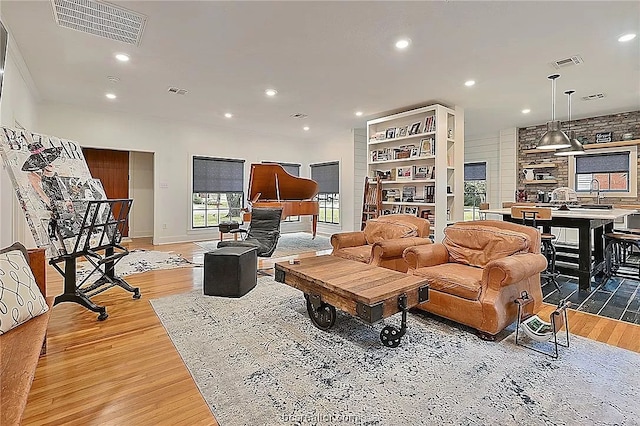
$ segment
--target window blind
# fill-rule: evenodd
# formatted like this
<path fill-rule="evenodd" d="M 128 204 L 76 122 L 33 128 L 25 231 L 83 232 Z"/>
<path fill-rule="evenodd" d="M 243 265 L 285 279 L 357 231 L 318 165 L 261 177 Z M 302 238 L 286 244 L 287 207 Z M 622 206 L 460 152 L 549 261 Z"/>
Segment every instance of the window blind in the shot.
<path fill-rule="evenodd" d="M 464 181 L 477 180 L 486 180 L 486 162 L 478 162 L 474 163 L 468 163 L 464 164 Z"/>
<path fill-rule="evenodd" d="M 208 193 L 243 192 L 244 188 L 243 178 L 244 176 L 244 160 L 197 157 L 193 156 L 193 193 Z"/>
<path fill-rule="evenodd" d="M 319 191 L 321 193 L 339 193 L 339 162 L 332 162 L 330 163 L 324 163 L 311 165 L 311 179 L 318 183 Z"/>
<path fill-rule="evenodd" d="M 601 154 L 595 155 L 586 155 L 576 156 L 575 161 L 577 174 L 596 173 L 623 172 L 629 172 L 629 152 L 624 152 L 622 153 Z"/>
<path fill-rule="evenodd" d="M 273 163 L 281 165 L 288 173 L 294 176 L 300 176 L 300 164 L 291 163 L 275 162 L 264 161 L 261 163 L 266 164 Z"/>

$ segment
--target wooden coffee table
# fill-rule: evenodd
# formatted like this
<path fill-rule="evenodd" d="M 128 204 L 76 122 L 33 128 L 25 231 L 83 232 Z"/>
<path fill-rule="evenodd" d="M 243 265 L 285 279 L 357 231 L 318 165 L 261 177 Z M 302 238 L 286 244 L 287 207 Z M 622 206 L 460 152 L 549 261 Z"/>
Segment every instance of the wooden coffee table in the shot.
<path fill-rule="evenodd" d="M 315 257 L 301 259 L 299 264 L 291 264 L 287 262 L 276 262 L 275 267 L 275 280 L 301 290 L 305 295 L 307 310 L 314 325 L 323 330 L 328 330 L 334 325 L 336 317 L 336 307 L 371 324 L 402 311 L 401 329 L 391 326 L 385 326 L 380 334 L 381 343 L 389 347 L 398 347 L 401 338 L 406 332 L 407 310 L 428 300 L 428 287 L 426 279 L 387 269 L 329 255 Z"/>

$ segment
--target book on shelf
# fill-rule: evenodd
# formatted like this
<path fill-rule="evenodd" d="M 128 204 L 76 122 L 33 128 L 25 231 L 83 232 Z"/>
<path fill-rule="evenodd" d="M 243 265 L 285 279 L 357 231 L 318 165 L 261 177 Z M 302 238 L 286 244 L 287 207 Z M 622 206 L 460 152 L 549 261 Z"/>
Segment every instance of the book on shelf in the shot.
<path fill-rule="evenodd" d="M 435 201 L 435 185 L 425 185 L 424 188 L 424 199 L 426 203 L 434 203 Z"/>
<path fill-rule="evenodd" d="M 402 193 L 402 201 L 405 202 L 413 202 L 416 194 L 416 186 L 403 186 Z"/>
<path fill-rule="evenodd" d="M 431 132 L 435 132 L 436 128 L 435 115 L 431 115 L 426 118 L 425 123 L 424 130 L 422 130 L 426 133 Z"/>

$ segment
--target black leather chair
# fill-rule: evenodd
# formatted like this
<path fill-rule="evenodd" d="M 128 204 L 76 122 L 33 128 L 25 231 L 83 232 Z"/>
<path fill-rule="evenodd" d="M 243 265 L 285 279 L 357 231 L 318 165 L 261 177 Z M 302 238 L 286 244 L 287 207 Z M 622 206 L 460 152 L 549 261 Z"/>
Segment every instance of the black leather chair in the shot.
<path fill-rule="evenodd" d="M 280 226 L 282 209 L 262 208 L 254 208 L 251 212 L 251 219 L 249 226 L 246 230 L 241 228 L 229 231 L 232 233 L 240 233 L 245 234 L 243 239 L 236 241 L 220 241 L 217 246 L 218 248 L 227 247 L 253 247 L 257 248 L 257 256 L 262 257 L 270 257 L 276 249 L 280 234 Z"/>

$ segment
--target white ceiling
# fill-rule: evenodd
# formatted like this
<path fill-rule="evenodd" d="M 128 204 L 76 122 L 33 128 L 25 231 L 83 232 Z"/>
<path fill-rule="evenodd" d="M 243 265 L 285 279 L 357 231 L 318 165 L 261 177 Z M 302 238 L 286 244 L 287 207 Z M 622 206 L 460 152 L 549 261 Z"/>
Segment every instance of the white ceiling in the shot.
<path fill-rule="evenodd" d="M 19 47 L 43 101 L 189 121 L 242 131 L 248 128 L 281 137 L 318 140 L 353 127 L 364 127 L 366 120 L 385 112 L 436 102 L 465 107 L 467 136 L 547 122 L 551 115 L 551 86 L 546 76 L 557 71 L 549 65 L 552 61 L 580 54 L 585 64 L 560 70 L 557 93 L 558 117 L 565 120 L 568 109 L 563 90 L 574 89 L 573 118 L 640 109 L 640 36 L 627 44 L 616 41 L 624 32 L 640 32 L 640 2 L 589 1 L 553 2 L 289 2 L 119 1 L 111 2 L 148 16 L 140 46 L 136 47 L 56 26 L 50 1 L 2 1 L 2 17 Z M 411 37 L 412 44 L 407 51 L 397 51 L 393 44 L 401 36 Z M 130 63 L 117 63 L 112 55 L 124 51 L 132 57 Z M 169 85 L 189 90 L 185 97 L 167 93 Z M 603 91 L 605 99 L 585 102 L 580 97 Z M 263 91 L 270 86 L 279 90 L 276 98 L 267 98 Z M 291 114 L 300 112 L 310 115 L 306 120 L 290 118 Z M 105 92 L 117 93 L 117 101 L 107 101 Z M 462 83 L 471 78 L 478 82 L 470 89 Z M 106 78 L 113 75 L 122 79 L 115 85 Z M 227 110 L 236 114 L 232 120 L 222 117 Z M 529 115 L 520 114 L 523 107 L 533 110 Z M 302 132 L 303 124 L 311 126 L 310 132 Z M 358 110 L 365 112 L 363 118 L 353 115 Z"/>

